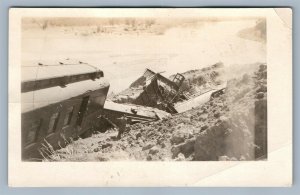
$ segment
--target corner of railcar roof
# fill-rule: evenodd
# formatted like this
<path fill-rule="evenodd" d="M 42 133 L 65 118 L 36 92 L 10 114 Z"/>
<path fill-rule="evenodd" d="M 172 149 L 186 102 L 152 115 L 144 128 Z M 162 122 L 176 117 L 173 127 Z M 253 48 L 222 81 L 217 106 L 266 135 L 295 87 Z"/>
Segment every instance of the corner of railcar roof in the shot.
<path fill-rule="evenodd" d="M 22 65 L 22 77 L 21 75 L 22 84 L 21 89 L 22 93 L 32 91 L 53 87 L 57 86 L 64 87 L 68 84 L 88 80 L 93 80 L 98 79 L 104 76 L 104 72 L 97 67 L 81 61 L 72 61 L 68 59 L 52 62 L 48 62 L 42 61 L 31 63 L 26 63 Z"/>

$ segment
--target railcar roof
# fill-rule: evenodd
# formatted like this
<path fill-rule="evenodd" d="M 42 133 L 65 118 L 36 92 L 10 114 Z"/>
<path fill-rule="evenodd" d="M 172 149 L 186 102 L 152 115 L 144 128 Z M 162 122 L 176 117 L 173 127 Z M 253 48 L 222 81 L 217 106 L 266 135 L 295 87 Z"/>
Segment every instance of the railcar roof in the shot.
<path fill-rule="evenodd" d="M 51 78 L 62 77 L 68 75 L 74 75 L 78 74 L 91 73 L 97 71 L 99 71 L 99 69 L 87 63 L 79 61 L 66 59 L 66 60 L 54 61 L 50 61 L 28 62 L 24 62 L 22 63 L 21 72 L 21 76 L 22 82 Z"/>
<path fill-rule="evenodd" d="M 96 90 L 102 88 L 109 87 L 109 83 L 104 78 L 100 78 L 100 79 L 91 80 L 87 80 L 70 84 L 66 85 L 66 87 L 61 88 L 63 87 L 58 86 L 39 90 L 35 91 L 26 92 L 21 94 L 21 103 L 22 101 L 21 112 L 23 113 L 31 111 L 42 107 L 69 99 L 78 96 L 87 92 L 90 91 Z M 106 93 L 105 96 L 107 95 Z"/>

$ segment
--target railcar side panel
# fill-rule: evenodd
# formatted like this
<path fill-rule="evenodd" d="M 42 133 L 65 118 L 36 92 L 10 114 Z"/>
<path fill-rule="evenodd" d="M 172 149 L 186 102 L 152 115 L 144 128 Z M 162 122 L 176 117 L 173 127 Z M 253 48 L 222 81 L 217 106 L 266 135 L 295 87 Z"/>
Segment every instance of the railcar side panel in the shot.
<path fill-rule="evenodd" d="M 94 91 L 88 91 L 85 93 L 67 100 L 53 104 L 22 114 L 22 160 L 30 160 L 30 158 L 36 158 L 41 159 L 42 157 L 39 152 L 39 150 L 45 142 L 43 141 L 46 140 L 55 149 L 65 146 L 66 139 L 75 138 L 89 130 L 97 128 L 97 117 L 100 115 L 104 105 L 109 87 L 107 86 Z M 88 98 L 87 104 L 81 119 L 82 121 L 79 126 L 78 123 L 82 106 L 82 100 Z"/>

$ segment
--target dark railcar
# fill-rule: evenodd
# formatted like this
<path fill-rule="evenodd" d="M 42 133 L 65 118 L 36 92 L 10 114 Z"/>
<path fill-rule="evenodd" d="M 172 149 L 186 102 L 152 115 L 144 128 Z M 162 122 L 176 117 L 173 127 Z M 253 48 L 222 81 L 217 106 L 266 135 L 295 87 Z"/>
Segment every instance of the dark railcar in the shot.
<path fill-rule="evenodd" d="M 45 140 L 54 147 L 54 149 L 65 146 L 65 140 L 77 137 L 91 131 L 96 128 L 99 123 L 98 119 L 101 114 L 107 96 L 109 85 L 103 78 L 103 72 L 87 64 L 82 63 L 76 64 L 70 64 L 62 63 L 59 65 L 47 65 L 41 64 L 38 66 L 22 66 L 22 83 L 21 88 L 22 114 L 21 118 L 22 122 L 22 160 L 35 160 L 42 159 L 39 149 L 45 144 Z"/>

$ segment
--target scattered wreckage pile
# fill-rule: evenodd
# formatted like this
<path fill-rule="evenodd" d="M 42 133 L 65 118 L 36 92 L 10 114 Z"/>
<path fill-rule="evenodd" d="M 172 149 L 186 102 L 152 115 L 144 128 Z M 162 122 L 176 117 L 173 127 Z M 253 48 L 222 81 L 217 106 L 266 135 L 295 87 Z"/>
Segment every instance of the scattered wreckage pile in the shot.
<path fill-rule="evenodd" d="M 119 103 L 126 103 L 151 107 L 160 109 L 173 114 L 178 113 L 174 106 L 174 103 L 187 100 L 187 99 L 182 92 L 181 86 L 185 78 L 182 74 L 177 74 L 173 77 L 172 81 L 166 78 L 159 73 L 156 73 L 147 68 L 143 75 L 131 84 L 129 88 L 112 98 L 112 101 Z"/>
<path fill-rule="evenodd" d="M 267 65 L 261 64 L 253 74 L 245 74 L 239 78 L 232 79 L 228 81 L 226 87 L 217 90 L 210 94 L 208 101 L 202 104 L 194 105 L 192 109 L 166 116 L 162 120 L 136 123 L 129 126 L 121 139 L 117 140 L 116 137 L 117 133 L 116 129 L 111 129 L 103 133 L 94 134 L 89 138 L 77 140 L 69 144 L 66 148 L 56 151 L 49 160 L 60 161 L 99 161 L 122 160 L 175 161 L 191 160 L 202 161 L 231 160 L 246 160 L 265 159 L 267 154 Z M 183 74 L 182 76 L 188 78 L 180 84 L 190 84 L 179 94 L 173 93 L 173 98 L 179 96 L 183 97 L 187 92 L 198 91 L 200 87 L 203 91 L 205 83 L 211 88 L 217 85 L 222 64 L 217 64 L 204 71 L 199 72 L 193 76 L 189 73 L 196 73 L 198 70 Z M 141 90 L 137 95 L 131 91 L 136 91 L 140 84 L 137 82 L 132 84 L 134 90 L 124 90 L 128 94 L 123 93 L 114 99 L 114 101 L 123 103 L 127 102 L 132 103 L 142 94 Z M 176 101 L 172 102 L 172 107 L 176 109 L 176 103 L 182 103 L 180 97 Z M 147 79 L 139 78 L 140 83 L 146 83 Z M 188 97 L 184 102 L 189 102 Z"/>

